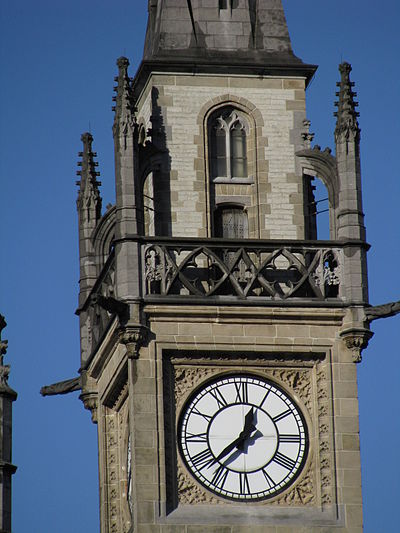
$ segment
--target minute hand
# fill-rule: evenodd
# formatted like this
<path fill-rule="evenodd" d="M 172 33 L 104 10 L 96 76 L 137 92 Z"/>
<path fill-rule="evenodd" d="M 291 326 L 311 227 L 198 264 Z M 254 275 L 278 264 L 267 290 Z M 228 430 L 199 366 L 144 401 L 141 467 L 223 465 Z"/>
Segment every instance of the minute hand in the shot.
<path fill-rule="evenodd" d="M 243 451 L 243 447 L 242 446 L 247 439 L 256 428 L 253 423 L 254 413 L 252 408 L 246 416 L 245 421 L 245 426 L 243 430 L 240 434 L 238 438 L 236 439 L 223 450 L 215 460 L 216 462 L 219 461 L 236 448 Z"/>

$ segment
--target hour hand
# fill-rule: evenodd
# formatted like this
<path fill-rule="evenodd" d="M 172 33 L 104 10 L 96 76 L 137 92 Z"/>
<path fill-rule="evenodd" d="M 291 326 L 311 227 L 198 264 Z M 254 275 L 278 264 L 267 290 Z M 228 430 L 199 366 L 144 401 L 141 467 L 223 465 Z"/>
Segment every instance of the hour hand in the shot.
<path fill-rule="evenodd" d="M 252 407 L 251 409 L 247 414 L 245 418 L 245 423 L 243 431 L 240 433 L 239 437 L 239 441 L 236 446 L 238 450 L 243 451 L 246 440 L 250 437 L 251 433 L 256 429 L 256 427 L 254 423 L 254 411 Z"/>

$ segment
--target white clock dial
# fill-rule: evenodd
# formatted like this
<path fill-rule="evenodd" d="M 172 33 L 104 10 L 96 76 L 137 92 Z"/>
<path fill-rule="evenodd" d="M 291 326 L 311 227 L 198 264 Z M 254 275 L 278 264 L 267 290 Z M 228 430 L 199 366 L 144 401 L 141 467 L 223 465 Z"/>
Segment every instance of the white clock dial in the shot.
<path fill-rule="evenodd" d="M 178 435 L 181 455 L 188 469 L 198 481 L 210 490 L 223 497 L 239 501 L 256 501 L 272 497 L 290 485 L 299 474 L 306 460 L 308 441 L 304 419 L 299 409 L 284 391 L 273 383 L 255 375 L 243 374 L 235 374 L 220 378 L 205 385 L 190 398 L 182 411 L 179 422 Z"/>

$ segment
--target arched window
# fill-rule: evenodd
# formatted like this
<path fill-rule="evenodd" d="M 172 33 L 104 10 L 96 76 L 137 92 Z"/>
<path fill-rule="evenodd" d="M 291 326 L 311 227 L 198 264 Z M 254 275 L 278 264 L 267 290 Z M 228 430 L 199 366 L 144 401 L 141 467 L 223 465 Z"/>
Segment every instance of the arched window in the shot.
<path fill-rule="evenodd" d="M 214 223 L 214 237 L 243 239 L 248 238 L 248 219 L 246 211 L 241 206 L 223 205 L 217 208 L 215 212 Z"/>
<path fill-rule="evenodd" d="M 228 107 L 218 111 L 211 116 L 209 121 L 210 157 L 210 166 L 211 178 L 215 181 L 237 180 L 248 178 L 247 157 L 247 139 L 249 132 L 249 127 L 247 121 L 241 113 L 231 107 Z"/>

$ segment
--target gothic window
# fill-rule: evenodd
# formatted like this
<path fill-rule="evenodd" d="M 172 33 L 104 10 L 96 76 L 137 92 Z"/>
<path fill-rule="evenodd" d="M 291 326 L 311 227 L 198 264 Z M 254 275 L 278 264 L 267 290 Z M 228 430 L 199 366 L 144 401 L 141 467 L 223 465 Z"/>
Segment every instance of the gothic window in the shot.
<path fill-rule="evenodd" d="M 210 121 L 209 137 L 210 141 L 210 167 L 212 179 L 220 181 L 233 180 L 248 178 L 247 157 L 247 139 L 249 132 L 249 127 L 247 121 L 239 112 L 232 108 L 225 108 L 211 116 Z"/>
<path fill-rule="evenodd" d="M 216 237 L 244 239 L 248 237 L 248 219 L 247 214 L 242 206 L 225 206 L 227 205 L 216 208 L 215 215 L 214 233 Z"/>

